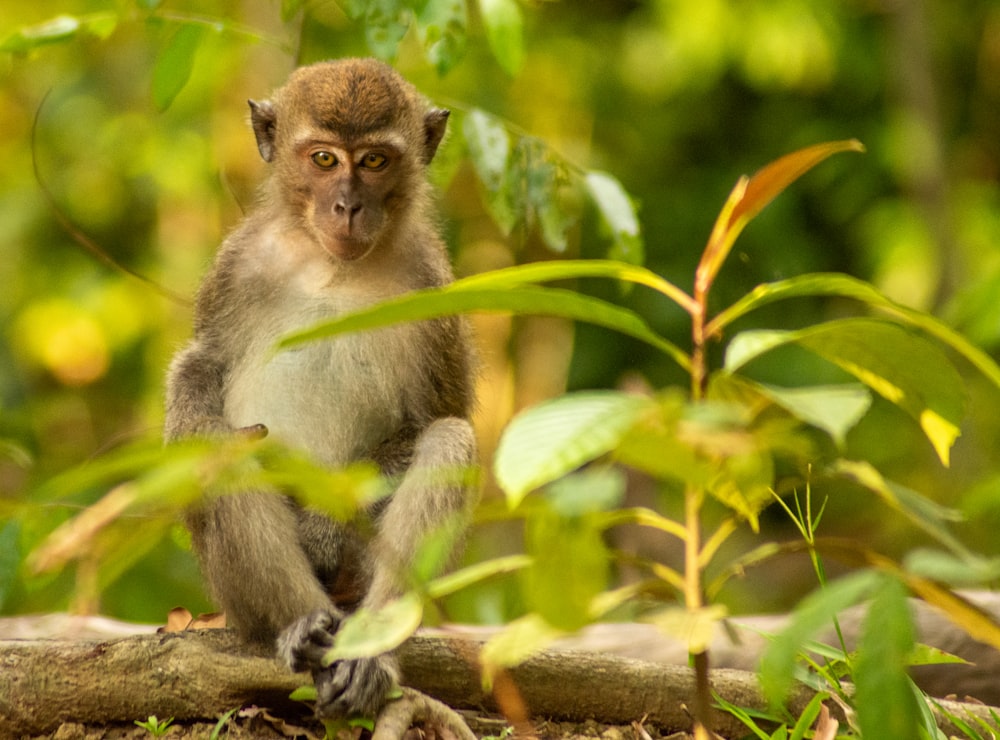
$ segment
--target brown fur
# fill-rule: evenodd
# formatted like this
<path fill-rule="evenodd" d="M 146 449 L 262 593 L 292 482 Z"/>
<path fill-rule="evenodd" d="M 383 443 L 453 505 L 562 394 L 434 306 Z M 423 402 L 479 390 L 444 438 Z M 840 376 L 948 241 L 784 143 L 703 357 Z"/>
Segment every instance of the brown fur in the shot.
<path fill-rule="evenodd" d="M 451 318 L 403 325 L 311 343 L 298 350 L 272 354 L 276 341 L 290 331 L 404 292 L 451 282 L 452 272 L 433 217 L 425 171 L 443 135 L 448 112 L 428 108 L 414 89 L 385 64 L 364 59 L 323 63 L 297 70 L 270 101 L 250 104 L 260 154 L 273 166 L 258 206 L 225 240 L 198 294 L 193 339 L 173 360 L 168 377 L 166 438 L 225 434 L 262 424 L 270 434 L 332 466 L 369 457 L 390 474 L 404 474 L 395 495 L 379 514 L 375 538 L 368 546 L 353 531 L 268 490 L 209 498 L 188 517 L 194 544 L 210 588 L 234 626 L 252 640 L 277 641 L 279 654 L 295 669 L 312 669 L 319 694 L 317 712 L 324 716 L 376 712 L 399 673 L 391 656 L 340 662 L 324 670 L 319 660 L 331 643 L 342 614 L 329 595 L 338 591 L 342 606 L 380 606 L 400 592 L 407 563 L 426 534 L 462 516 L 471 500 L 468 485 L 433 473 L 471 466 L 475 455 L 469 416 L 472 403 L 470 355 L 464 322 Z M 323 169 L 314 160 L 316 152 L 333 154 L 337 165 Z"/>

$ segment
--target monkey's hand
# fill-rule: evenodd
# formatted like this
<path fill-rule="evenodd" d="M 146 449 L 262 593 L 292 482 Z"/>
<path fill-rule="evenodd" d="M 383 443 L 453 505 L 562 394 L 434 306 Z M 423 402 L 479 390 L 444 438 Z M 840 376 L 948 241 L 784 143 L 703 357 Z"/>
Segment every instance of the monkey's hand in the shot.
<path fill-rule="evenodd" d="M 345 718 L 359 716 L 375 718 L 388 700 L 390 694 L 398 684 L 399 672 L 395 657 L 390 654 L 337 661 L 328 667 L 312 674 L 317 692 L 316 711 L 317 716 L 324 719 Z"/>
<path fill-rule="evenodd" d="M 358 715 L 374 718 L 385 704 L 391 691 L 398 684 L 399 674 L 397 663 L 393 655 L 384 655 L 338 661 L 327 667 L 322 664 L 323 657 L 334 644 L 334 636 L 344 616 L 333 607 L 315 611 L 297 620 L 282 632 L 277 641 L 278 656 L 294 671 L 308 670 L 312 673 L 317 693 L 316 714 L 322 718 L 342 718 Z"/>
<path fill-rule="evenodd" d="M 324 670 L 322 663 L 323 657 L 334 644 L 334 637 L 343 617 L 342 613 L 332 607 L 328 610 L 324 609 L 317 610 L 295 621 L 280 634 L 277 640 L 277 655 L 295 672 L 308 670 L 314 673 Z"/>

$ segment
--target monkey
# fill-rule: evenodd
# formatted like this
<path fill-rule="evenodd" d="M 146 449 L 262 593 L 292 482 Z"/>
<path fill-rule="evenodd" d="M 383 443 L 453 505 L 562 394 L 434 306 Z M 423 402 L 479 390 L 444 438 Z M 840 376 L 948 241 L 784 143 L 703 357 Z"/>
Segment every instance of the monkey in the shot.
<path fill-rule="evenodd" d="M 343 59 L 300 67 L 267 101 L 249 101 L 250 120 L 260 155 L 270 168 L 255 205 L 223 242 L 197 293 L 192 340 L 175 355 L 167 372 L 164 436 L 168 442 L 189 437 L 270 436 L 330 467 L 368 459 L 399 483 L 389 498 L 374 508 L 370 536 L 300 505 L 280 492 L 256 490 L 202 497 L 185 518 L 210 593 L 227 614 L 227 622 L 250 641 L 274 645 L 277 657 L 293 670 L 310 670 L 317 688 L 316 712 L 320 717 L 375 716 L 401 677 L 394 654 L 321 664 L 345 615 L 359 606 L 377 610 L 404 591 L 406 567 L 426 534 L 466 516 L 476 497 L 474 482 L 434 472 L 472 469 L 477 451 L 472 426 L 474 360 L 467 324 L 457 316 L 414 322 L 308 343 L 293 351 L 273 352 L 278 340 L 290 332 L 408 291 L 445 285 L 454 277 L 434 211 L 427 169 L 445 133 L 449 111 L 431 106 L 390 65 L 370 59 Z"/>

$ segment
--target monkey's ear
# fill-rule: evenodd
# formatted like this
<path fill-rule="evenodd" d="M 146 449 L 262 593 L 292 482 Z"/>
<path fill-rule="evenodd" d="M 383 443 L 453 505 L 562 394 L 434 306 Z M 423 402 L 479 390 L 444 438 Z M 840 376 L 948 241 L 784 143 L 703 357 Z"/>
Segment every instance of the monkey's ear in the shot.
<path fill-rule="evenodd" d="M 450 111 L 446 109 L 431 109 L 425 116 L 424 120 L 425 136 L 425 142 L 423 160 L 425 164 L 429 164 L 433 158 L 436 152 L 438 147 L 444 136 Z"/>
<path fill-rule="evenodd" d="M 276 113 L 270 101 L 257 102 L 253 100 L 248 100 L 251 111 L 251 121 L 260 154 L 266 162 L 271 162 L 274 156 L 275 151 Z"/>

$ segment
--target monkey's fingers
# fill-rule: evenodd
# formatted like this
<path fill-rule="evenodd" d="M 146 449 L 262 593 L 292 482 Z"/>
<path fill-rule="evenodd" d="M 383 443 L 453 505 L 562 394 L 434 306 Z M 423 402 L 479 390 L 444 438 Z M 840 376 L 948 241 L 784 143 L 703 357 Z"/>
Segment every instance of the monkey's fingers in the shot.
<path fill-rule="evenodd" d="M 375 717 L 385 704 L 391 690 L 397 683 L 397 676 L 392 661 L 385 656 L 373 657 L 339 661 L 320 672 L 313 673 L 317 692 L 316 715 L 322 718 L 339 718 L 355 716 Z"/>
<path fill-rule="evenodd" d="M 323 670 L 322 661 L 325 654 L 334 645 L 334 636 L 340 624 L 340 616 L 326 610 L 317 610 L 299 619 L 283 631 L 277 641 L 278 653 L 293 671 L 309 670 L 315 673 Z"/>
<path fill-rule="evenodd" d="M 266 425 L 262 424 L 256 424 L 240 428 L 235 431 L 235 435 L 251 440 L 257 440 L 265 438 L 268 435 L 269 431 Z"/>

